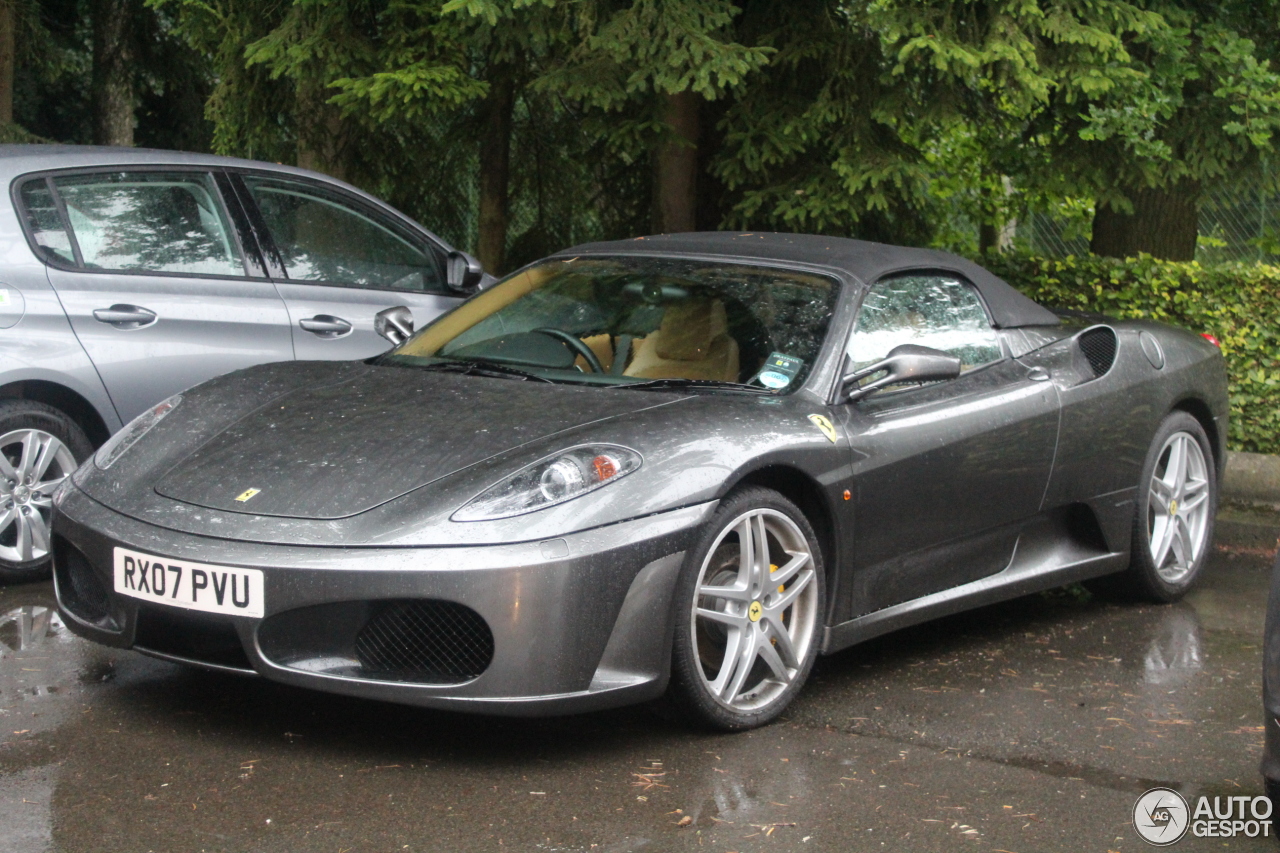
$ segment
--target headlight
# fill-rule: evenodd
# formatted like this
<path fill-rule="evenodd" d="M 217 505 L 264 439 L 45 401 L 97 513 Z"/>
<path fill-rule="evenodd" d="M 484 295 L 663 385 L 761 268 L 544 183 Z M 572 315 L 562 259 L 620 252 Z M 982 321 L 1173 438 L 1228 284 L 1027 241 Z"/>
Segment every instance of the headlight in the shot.
<path fill-rule="evenodd" d="M 116 461 L 138 440 L 151 429 L 182 401 L 182 395 L 174 395 L 139 415 L 108 440 L 95 454 L 95 464 L 101 469 L 107 469 Z"/>
<path fill-rule="evenodd" d="M 453 521 L 475 521 L 499 519 L 519 515 L 562 503 L 607 485 L 638 469 L 642 461 L 639 453 L 624 447 L 613 445 L 588 445 L 570 449 L 536 462 L 482 492 L 452 515 Z"/>

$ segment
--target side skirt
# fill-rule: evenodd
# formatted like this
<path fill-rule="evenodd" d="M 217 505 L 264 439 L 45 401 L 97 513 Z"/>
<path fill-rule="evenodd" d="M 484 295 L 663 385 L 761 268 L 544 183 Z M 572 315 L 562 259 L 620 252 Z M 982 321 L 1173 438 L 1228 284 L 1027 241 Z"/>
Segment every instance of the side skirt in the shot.
<path fill-rule="evenodd" d="M 1109 552 L 1082 541 L 1069 530 L 1062 516 L 1056 513 L 1035 518 L 1021 533 L 1008 566 L 998 573 L 949 589 L 863 615 L 825 629 L 821 652 L 828 654 L 890 632 L 941 617 L 1033 593 L 1121 571 L 1128 565 L 1128 552 Z"/>

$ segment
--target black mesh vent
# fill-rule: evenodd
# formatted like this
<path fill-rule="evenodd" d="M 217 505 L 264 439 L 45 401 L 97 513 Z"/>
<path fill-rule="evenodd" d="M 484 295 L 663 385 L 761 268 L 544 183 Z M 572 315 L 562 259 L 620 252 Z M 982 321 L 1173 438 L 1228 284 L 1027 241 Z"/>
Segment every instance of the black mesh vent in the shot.
<path fill-rule="evenodd" d="M 194 661 L 245 670 L 253 670 L 234 626 L 228 619 L 209 614 L 145 604 L 138 606 L 135 642 L 137 647 Z"/>
<path fill-rule="evenodd" d="M 1089 363 L 1095 377 L 1100 377 L 1110 369 L 1115 359 L 1117 348 L 1117 341 L 1115 332 L 1111 329 L 1104 326 L 1084 331 L 1078 338 L 1079 347 Z"/>
<path fill-rule="evenodd" d="M 494 640 L 490 628 L 481 616 L 466 606 L 451 602 L 435 600 L 388 601 L 358 634 L 355 644 L 356 657 L 371 676 L 381 673 L 426 683 L 457 683 L 477 677 L 488 667 L 494 655 Z"/>
<path fill-rule="evenodd" d="M 53 560 L 61 601 L 64 607 L 76 616 L 89 623 L 111 623 L 102 627 L 117 628 L 109 618 L 108 593 L 104 583 L 82 552 L 63 537 L 54 535 L 53 540 Z"/>

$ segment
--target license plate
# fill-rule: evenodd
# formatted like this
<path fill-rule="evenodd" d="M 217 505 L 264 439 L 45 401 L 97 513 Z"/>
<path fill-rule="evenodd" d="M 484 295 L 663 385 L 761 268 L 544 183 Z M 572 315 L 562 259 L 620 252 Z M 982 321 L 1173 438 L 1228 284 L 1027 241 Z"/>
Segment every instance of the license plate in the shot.
<path fill-rule="evenodd" d="M 118 593 L 151 602 L 211 613 L 256 617 L 264 616 L 264 583 L 262 570 L 221 566 L 155 556 L 117 547 L 114 551 L 114 589 Z"/>

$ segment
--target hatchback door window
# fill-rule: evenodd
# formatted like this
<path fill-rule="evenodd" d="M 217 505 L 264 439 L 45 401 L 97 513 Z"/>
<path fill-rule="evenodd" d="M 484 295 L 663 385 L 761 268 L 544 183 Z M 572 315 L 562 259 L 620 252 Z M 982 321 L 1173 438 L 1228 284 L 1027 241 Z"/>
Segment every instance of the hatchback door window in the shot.
<path fill-rule="evenodd" d="M 352 287 L 437 293 L 443 291 L 440 265 L 435 253 L 418 239 L 376 212 L 350 202 L 338 195 L 301 183 L 245 175 L 244 182 L 257 205 L 289 279 Z"/>
<path fill-rule="evenodd" d="M 90 269 L 177 273 L 243 277 L 246 272 L 227 217 L 211 175 L 204 173 L 176 172 L 116 172 L 104 174 L 60 176 L 52 180 L 62 199 L 83 266 Z"/>
<path fill-rule="evenodd" d="M 864 300 L 847 351 L 855 367 L 862 367 L 883 359 L 894 347 L 904 344 L 927 346 L 960 357 L 964 371 L 1002 358 L 1001 345 L 978 295 L 972 286 L 953 277 L 936 275 L 907 275 L 881 281 L 871 288 Z"/>

